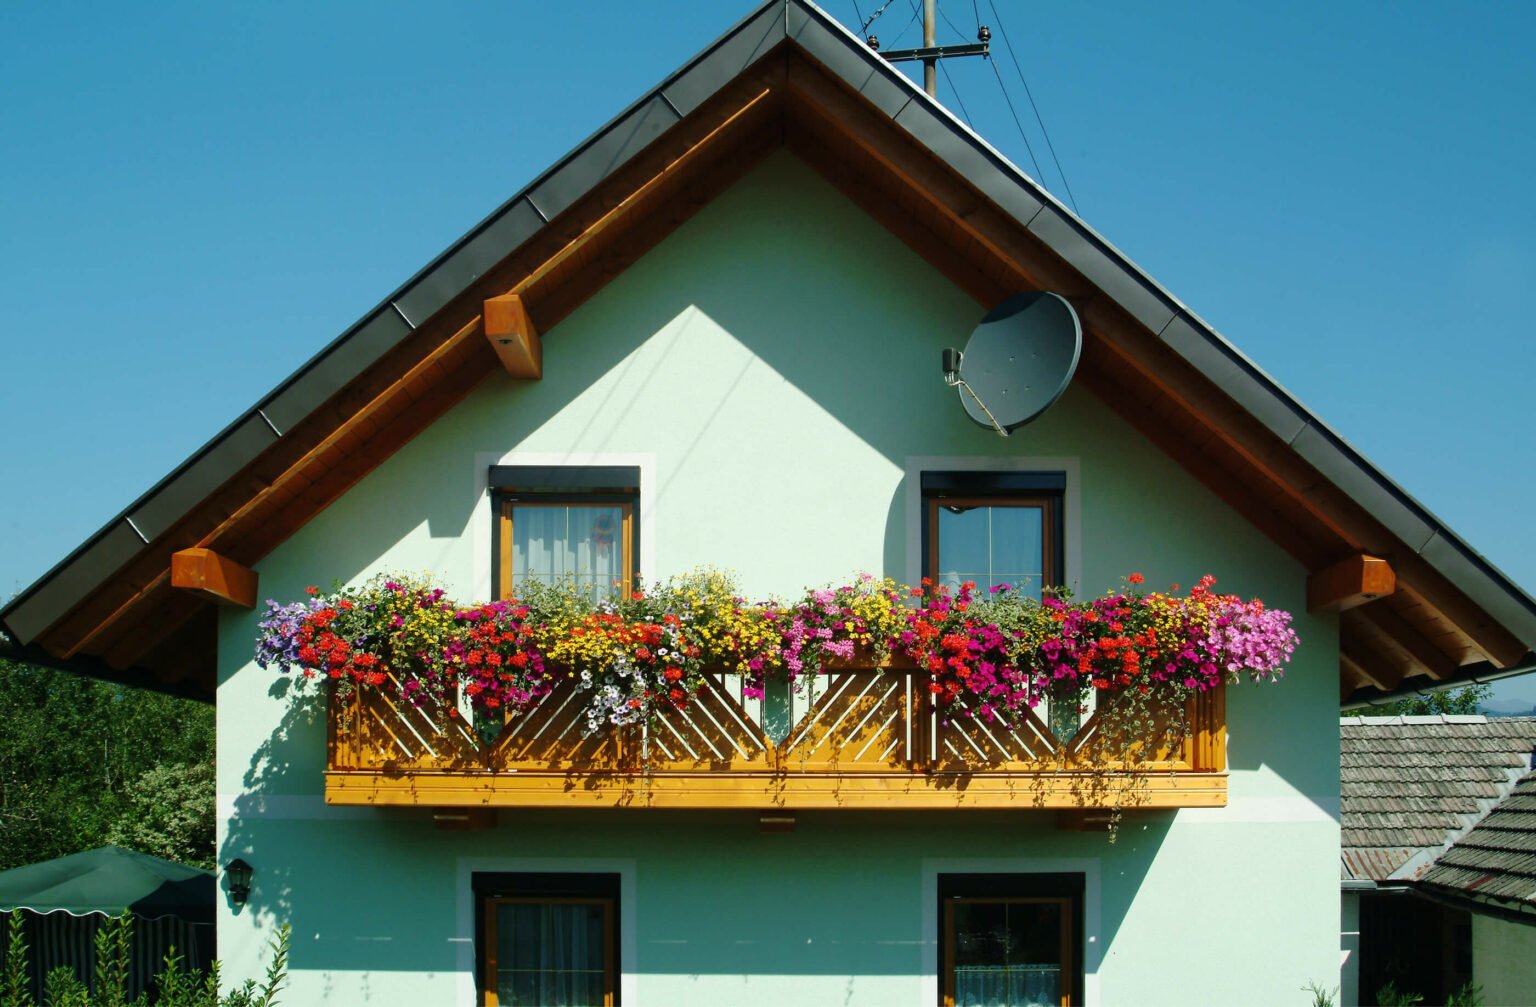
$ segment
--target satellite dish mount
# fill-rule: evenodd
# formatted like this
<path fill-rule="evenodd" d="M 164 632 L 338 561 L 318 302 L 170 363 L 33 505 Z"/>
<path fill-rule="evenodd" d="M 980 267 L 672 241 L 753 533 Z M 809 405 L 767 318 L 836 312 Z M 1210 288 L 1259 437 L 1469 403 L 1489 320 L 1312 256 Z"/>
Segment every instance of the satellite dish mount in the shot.
<path fill-rule="evenodd" d="M 1080 322 L 1069 301 L 1051 292 L 1028 292 L 1011 297 L 988 313 L 974 330 L 963 352 L 949 347 L 943 351 L 943 374 L 946 384 L 959 389 L 963 407 L 973 421 L 1004 436 L 1042 414 L 1062 395 L 1074 374 L 1080 358 L 1082 339 Z"/>

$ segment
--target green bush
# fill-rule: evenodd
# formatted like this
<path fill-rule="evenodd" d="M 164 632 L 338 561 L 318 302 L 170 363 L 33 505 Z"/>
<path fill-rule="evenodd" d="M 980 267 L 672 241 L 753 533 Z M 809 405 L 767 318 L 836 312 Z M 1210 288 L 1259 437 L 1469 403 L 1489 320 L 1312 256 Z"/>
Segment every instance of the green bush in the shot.
<path fill-rule="evenodd" d="M 20 912 L 10 912 L 7 924 L 7 950 L 3 975 L 0 979 L 0 1007 L 275 1007 L 286 979 L 291 930 L 287 923 L 279 927 L 271 942 L 272 957 L 261 985 L 251 980 L 220 998 L 219 993 L 219 964 L 215 961 L 207 975 L 198 975 L 185 970 L 181 955 L 171 948 L 153 982 L 154 997 L 147 992 L 132 1000 L 127 996 L 132 928 L 131 916 L 109 919 L 95 936 L 94 986 L 87 986 L 69 966 L 52 969 L 45 978 L 43 1005 L 35 1004 L 27 977 L 27 953 Z"/>

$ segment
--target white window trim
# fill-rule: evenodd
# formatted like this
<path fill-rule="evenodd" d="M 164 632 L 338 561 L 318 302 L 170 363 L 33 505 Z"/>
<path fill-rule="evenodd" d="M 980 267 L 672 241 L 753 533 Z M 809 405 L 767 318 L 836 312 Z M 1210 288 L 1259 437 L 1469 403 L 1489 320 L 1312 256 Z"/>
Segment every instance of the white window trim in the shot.
<path fill-rule="evenodd" d="M 1100 881 L 1101 863 L 1098 858 L 924 858 L 921 863 L 922 956 L 918 1001 L 919 1007 L 930 1007 L 939 1000 L 938 952 L 939 928 L 938 879 L 939 874 L 1019 874 L 1080 873 L 1084 875 L 1083 910 L 1083 1004 L 1099 1003 L 1098 975 L 1104 947 L 1100 938 Z"/>
<path fill-rule="evenodd" d="M 475 897 L 472 887 L 472 876 L 477 873 L 615 873 L 620 875 L 618 971 L 619 1001 L 627 1007 L 637 1007 L 636 934 L 635 860 L 604 858 L 537 858 L 461 857 L 456 859 L 456 929 L 452 940 L 457 946 L 458 979 L 455 1002 L 466 1006 L 476 1004 Z"/>

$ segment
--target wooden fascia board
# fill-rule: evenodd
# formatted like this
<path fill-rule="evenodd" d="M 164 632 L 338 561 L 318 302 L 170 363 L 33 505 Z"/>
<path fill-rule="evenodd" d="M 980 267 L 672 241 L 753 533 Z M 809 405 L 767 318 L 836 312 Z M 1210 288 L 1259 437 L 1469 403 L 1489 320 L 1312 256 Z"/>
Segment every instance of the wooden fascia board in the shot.
<path fill-rule="evenodd" d="M 1019 286 L 1054 290 L 1068 296 L 1082 317 L 1086 335 L 1170 401 L 1177 404 L 1261 475 L 1267 488 L 1283 496 L 1308 515 L 1331 540 L 1320 548 L 1391 553 L 1397 559 L 1399 576 L 1419 587 L 1426 602 L 1451 619 L 1481 652 L 1506 667 L 1527 651 L 1526 645 L 1504 629 L 1416 555 L 1408 555 L 1402 542 L 1219 388 L 1182 361 L 1160 338 L 1128 315 L 932 155 L 905 136 L 890 121 L 798 53 L 790 60 L 789 85 L 795 110 L 808 110 L 848 134 L 870 161 L 906 186 L 907 191 L 933 208 L 960 239 L 970 239 L 970 254 L 983 272 L 1009 271 Z M 1299 558 L 1307 554 L 1276 534 L 1274 522 L 1254 522 Z M 1200 479 L 1232 503 L 1222 481 L 1197 470 Z"/>
<path fill-rule="evenodd" d="M 483 281 L 422 326 L 423 331 L 471 305 L 483 309 L 469 317 L 451 335 L 431 347 L 383 390 L 356 404 L 299 455 L 287 461 L 277 475 L 247 481 L 259 486 L 190 545 L 184 537 L 168 535 L 150 551 L 171 553 L 188 547 L 220 550 L 225 542 L 239 539 L 246 523 L 268 500 L 313 482 L 318 462 L 407 393 L 403 389 L 443 371 L 444 361 L 474 339 L 486 345 L 483 310 L 485 300 L 511 288 L 521 299 L 531 287 L 547 278 L 558 263 L 580 254 L 585 258 L 601 255 L 601 240 L 621 237 L 646 199 L 685 183 L 689 171 L 704 163 L 710 151 L 730 148 L 777 114 L 776 89 L 764 84 L 782 76 L 782 61 L 768 60 L 747 83 L 756 87 L 725 94 L 723 103 L 703 107 L 687 132 L 684 149 L 621 193 L 598 191 L 569 212 L 574 215 L 588 202 L 600 207 L 573 235 L 509 278 L 505 269 L 489 272 Z M 54 652 L 88 653 L 111 637 L 116 664 L 132 657 L 115 642 L 124 627 L 132 627 L 167 586 L 170 572 L 163 566 L 160 574 L 146 579 L 123 600 L 66 641 L 58 639 L 56 629 L 76 613 L 72 612 L 44 634 Z M 324 497 L 311 497 L 306 508 L 311 517 L 385 458 L 385 454 Z M 262 552 L 243 549 L 234 554 L 247 563 L 256 561 L 279 542 L 272 540 Z M 562 304 L 559 314 L 545 324 L 554 324 L 580 302 Z M 553 302 L 560 299 L 546 285 L 539 293 Z M 549 233 L 560 234 L 562 218 L 556 218 Z M 720 175 L 727 180 L 738 176 L 729 171 Z M 776 130 L 770 133 L 776 142 L 783 136 Z M 747 167 L 764 151 L 747 158 Z M 597 288 L 585 290 L 583 300 Z"/>

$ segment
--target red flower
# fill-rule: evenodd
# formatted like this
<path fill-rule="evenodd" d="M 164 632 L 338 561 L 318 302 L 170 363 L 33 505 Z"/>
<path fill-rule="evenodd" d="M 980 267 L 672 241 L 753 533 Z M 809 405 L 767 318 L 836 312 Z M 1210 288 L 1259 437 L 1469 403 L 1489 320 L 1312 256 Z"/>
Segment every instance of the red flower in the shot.
<path fill-rule="evenodd" d="M 1129 583 L 1134 585 L 1143 583 L 1145 578 L 1141 573 L 1131 573 L 1127 579 Z"/>
<path fill-rule="evenodd" d="M 305 593 L 311 596 L 316 596 L 319 592 L 319 588 L 313 584 L 305 588 Z"/>

